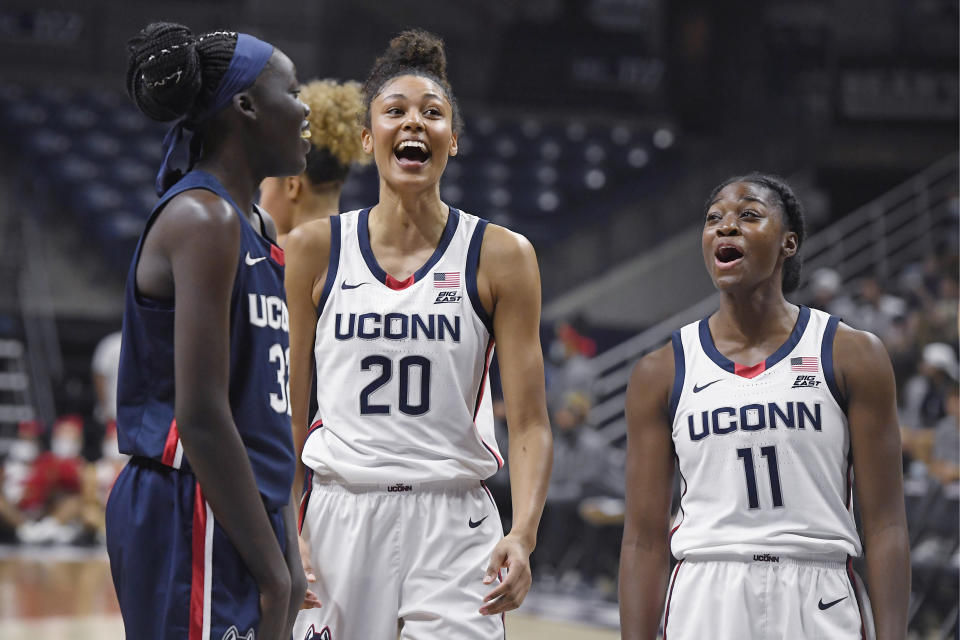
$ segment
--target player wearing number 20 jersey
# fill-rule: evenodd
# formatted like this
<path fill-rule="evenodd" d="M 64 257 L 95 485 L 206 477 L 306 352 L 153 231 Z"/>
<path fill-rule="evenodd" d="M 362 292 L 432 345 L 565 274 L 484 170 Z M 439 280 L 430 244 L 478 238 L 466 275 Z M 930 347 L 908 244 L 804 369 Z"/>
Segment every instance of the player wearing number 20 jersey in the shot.
<path fill-rule="evenodd" d="M 369 248 L 368 209 L 347 213 L 331 219 L 334 242 L 315 336 L 319 411 L 304 447 L 303 460 L 320 477 L 351 484 L 436 481 L 458 479 L 485 480 L 503 464 L 494 437 L 491 403 L 487 377 L 493 346 L 489 317 L 477 299 L 476 280 L 479 253 L 486 221 L 451 208 L 440 242 L 429 262 L 402 283 L 382 271 Z"/>

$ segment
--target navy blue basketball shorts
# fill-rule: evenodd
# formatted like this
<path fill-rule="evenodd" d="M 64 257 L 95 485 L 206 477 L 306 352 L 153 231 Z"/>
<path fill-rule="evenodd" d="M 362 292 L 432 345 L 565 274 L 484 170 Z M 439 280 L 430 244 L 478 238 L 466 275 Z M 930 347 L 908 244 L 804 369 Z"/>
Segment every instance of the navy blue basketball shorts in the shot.
<path fill-rule="evenodd" d="M 259 593 L 256 583 L 225 532 L 215 520 L 195 476 L 144 458 L 133 458 L 120 474 L 109 496 L 106 513 L 107 545 L 112 574 L 127 637 L 139 640 L 253 640 L 259 623 Z M 286 540 L 281 512 L 267 511 L 283 550 Z"/>

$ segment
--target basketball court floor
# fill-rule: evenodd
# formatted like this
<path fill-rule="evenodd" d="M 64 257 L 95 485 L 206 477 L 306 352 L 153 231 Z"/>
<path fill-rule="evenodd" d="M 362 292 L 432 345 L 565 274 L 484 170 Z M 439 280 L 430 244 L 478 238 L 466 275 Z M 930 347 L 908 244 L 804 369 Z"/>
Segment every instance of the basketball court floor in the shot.
<path fill-rule="evenodd" d="M 4 640 L 40 640 L 68 638 L 72 640 L 122 640 L 124 636 L 105 551 L 100 549 L 0 547 L 0 637 Z M 615 605 L 585 602 L 575 597 L 558 597 L 532 592 L 521 610 L 506 616 L 509 640 L 616 640 L 620 635 L 609 627 L 615 623 Z M 602 621 L 607 627 L 570 621 L 571 619 Z"/>

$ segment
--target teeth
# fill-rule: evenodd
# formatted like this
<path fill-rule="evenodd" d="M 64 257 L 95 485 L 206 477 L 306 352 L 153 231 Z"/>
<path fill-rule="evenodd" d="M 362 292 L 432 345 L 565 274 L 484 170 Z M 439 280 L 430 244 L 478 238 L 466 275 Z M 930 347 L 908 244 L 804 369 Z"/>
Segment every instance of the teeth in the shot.
<path fill-rule="evenodd" d="M 409 147 L 414 147 L 426 152 L 427 148 L 423 142 L 417 141 L 405 140 L 400 143 L 397 148 L 399 152 Z"/>
<path fill-rule="evenodd" d="M 306 139 L 310 139 L 312 136 L 310 129 L 303 129 L 301 133 L 302 138 Z"/>

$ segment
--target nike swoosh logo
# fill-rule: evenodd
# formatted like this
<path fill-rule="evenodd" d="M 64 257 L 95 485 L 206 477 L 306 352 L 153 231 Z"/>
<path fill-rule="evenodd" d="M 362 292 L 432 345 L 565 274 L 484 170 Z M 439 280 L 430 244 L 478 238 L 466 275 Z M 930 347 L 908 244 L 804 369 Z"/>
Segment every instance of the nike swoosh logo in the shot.
<path fill-rule="evenodd" d="M 717 379 L 702 386 L 694 385 L 693 389 L 693 393 L 697 393 L 716 383 L 721 381 L 721 379 Z"/>
<path fill-rule="evenodd" d="M 470 528 L 475 528 L 479 526 L 486 520 L 488 516 L 484 516 L 481 520 L 475 522 L 470 518 L 468 523 Z"/>
<path fill-rule="evenodd" d="M 353 285 L 349 285 L 345 282 L 343 282 L 341 286 L 341 289 L 346 290 L 355 289 L 365 284 L 367 284 L 366 282 L 362 282 L 358 284 Z"/>
<path fill-rule="evenodd" d="M 844 600 L 848 597 L 846 596 L 831 602 L 825 604 L 821 598 L 818 604 L 818 608 L 821 610 L 826 610 Z"/>
<path fill-rule="evenodd" d="M 252 266 L 266 259 L 266 257 L 252 258 L 248 250 L 245 257 L 245 261 L 246 265 Z"/>

